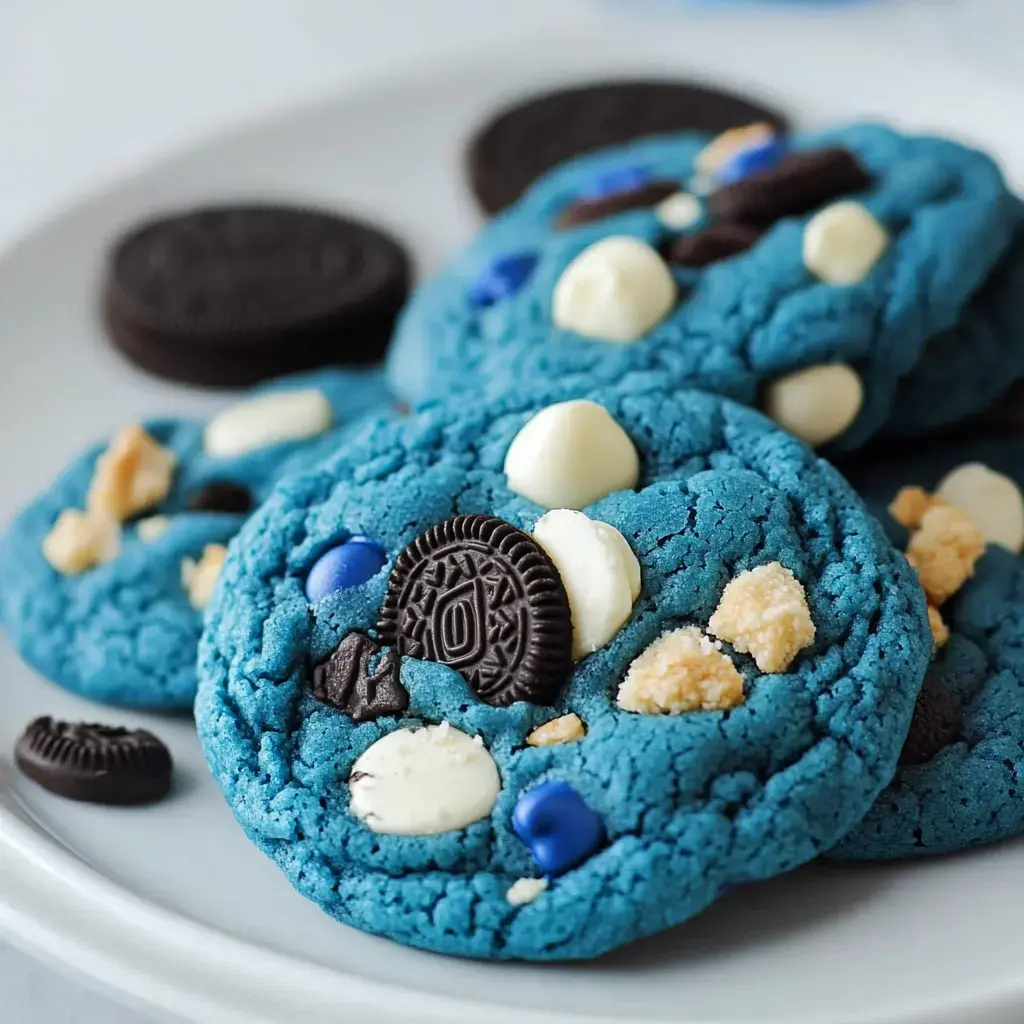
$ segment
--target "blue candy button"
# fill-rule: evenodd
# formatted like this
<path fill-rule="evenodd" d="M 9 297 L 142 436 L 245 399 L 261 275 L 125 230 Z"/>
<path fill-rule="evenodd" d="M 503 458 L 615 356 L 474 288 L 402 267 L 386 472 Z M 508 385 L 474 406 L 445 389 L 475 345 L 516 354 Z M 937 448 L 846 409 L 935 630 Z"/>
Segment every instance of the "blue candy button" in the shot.
<path fill-rule="evenodd" d="M 586 199 L 601 199 L 614 194 L 633 190 L 648 184 L 651 180 L 650 172 L 643 165 L 623 165 L 594 176 L 583 188 L 581 194 Z"/>
<path fill-rule="evenodd" d="M 763 142 L 754 144 L 733 155 L 717 172 L 715 178 L 717 185 L 725 185 L 739 181 L 754 174 L 770 170 L 786 155 L 788 148 L 784 139 L 776 136 Z"/>
<path fill-rule="evenodd" d="M 516 834 L 528 848 L 535 863 L 546 876 L 558 876 L 583 862 L 604 844 L 606 833 L 602 820 L 569 784 L 559 781 L 546 781 L 525 794 L 518 801 L 512 814 L 512 825 Z"/>
<path fill-rule="evenodd" d="M 315 563 L 306 580 L 306 598 L 312 605 L 337 590 L 360 586 L 378 573 L 387 561 L 387 555 L 383 548 L 371 539 L 361 536 L 353 536 L 344 543 L 325 552 Z"/>
<path fill-rule="evenodd" d="M 538 256 L 532 252 L 519 252 L 498 257 L 480 273 L 467 292 L 467 301 L 471 308 L 478 309 L 486 308 L 513 296 L 523 288 L 532 275 L 538 261 Z"/>

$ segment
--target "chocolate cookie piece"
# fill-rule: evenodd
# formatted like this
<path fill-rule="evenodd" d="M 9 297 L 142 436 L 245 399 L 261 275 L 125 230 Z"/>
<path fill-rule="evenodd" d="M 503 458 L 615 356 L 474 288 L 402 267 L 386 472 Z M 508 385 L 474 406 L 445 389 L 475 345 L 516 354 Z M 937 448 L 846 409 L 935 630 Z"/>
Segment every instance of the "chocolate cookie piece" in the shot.
<path fill-rule="evenodd" d="M 396 714 L 408 708 L 409 696 L 400 681 L 398 658 L 393 650 L 381 656 L 381 646 L 363 633 L 349 632 L 329 658 L 313 671 L 313 693 L 316 698 L 345 712 L 356 722 L 372 720 L 380 716 Z M 371 663 L 374 658 L 378 659 L 375 665 Z"/>
<path fill-rule="evenodd" d="M 251 491 L 244 485 L 225 480 L 215 480 L 210 482 L 188 499 L 189 510 L 243 514 L 249 512 L 253 506 L 253 497 Z"/>
<path fill-rule="evenodd" d="M 448 520 L 422 534 L 399 555 L 390 579 L 378 629 L 383 642 L 396 645 L 400 655 L 449 665 L 464 677 L 481 700 L 501 707 L 520 700 L 551 705 L 572 667 L 572 626 L 567 595 L 557 570 L 541 547 L 527 534 L 501 519 L 486 515 L 462 515 Z"/>
<path fill-rule="evenodd" d="M 652 207 L 668 197 L 679 191 L 679 183 L 674 181 L 655 181 L 624 191 L 614 192 L 606 196 L 594 198 L 581 198 L 560 213 L 555 225 L 563 230 L 600 220 L 628 210 Z"/>
<path fill-rule="evenodd" d="M 758 241 L 764 232 L 757 228 L 742 224 L 721 224 L 711 226 L 693 234 L 683 235 L 675 239 L 668 245 L 666 255 L 670 262 L 684 266 L 700 268 L 746 251 Z"/>
<path fill-rule="evenodd" d="M 650 135 L 685 130 L 717 134 L 729 128 L 765 121 L 780 131 L 787 129 L 787 119 L 780 113 L 741 96 L 693 83 L 674 81 L 621 81 L 584 84 L 528 97 L 498 113 L 471 140 L 468 153 L 468 169 L 472 189 L 484 211 L 494 215 L 516 200 L 536 178 L 563 161 L 594 149 L 621 144 Z"/>
<path fill-rule="evenodd" d="M 397 242 L 369 225 L 320 211 L 280 206 L 237 206 L 199 209 L 160 218 L 136 228 L 119 241 L 110 255 L 103 301 L 105 318 L 113 343 L 137 365 L 161 377 L 208 385 L 245 385 L 288 372 L 334 364 L 374 363 L 382 356 L 396 316 L 408 293 L 410 272 L 407 255 Z"/>
<path fill-rule="evenodd" d="M 111 805 L 136 805 L 157 802 L 170 791 L 173 764 L 169 750 L 156 736 L 145 730 L 132 730 L 93 723 L 72 724 L 42 716 L 30 724 L 16 746 L 16 761 L 21 771 L 49 791 L 72 800 Z"/>

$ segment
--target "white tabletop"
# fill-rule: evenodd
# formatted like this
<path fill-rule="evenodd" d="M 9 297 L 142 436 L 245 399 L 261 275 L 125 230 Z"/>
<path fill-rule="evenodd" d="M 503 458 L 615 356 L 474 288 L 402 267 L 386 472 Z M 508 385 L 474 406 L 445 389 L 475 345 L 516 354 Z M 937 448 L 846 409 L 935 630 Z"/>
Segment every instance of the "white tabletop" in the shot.
<path fill-rule="evenodd" d="M 46 214 L 109 179 L 199 136 L 313 96 L 356 84 L 360 79 L 415 60 L 443 60 L 447 54 L 540 31 L 553 24 L 619 16 L 681 16 L 687 0 L 366 0 L 77 0 L 0 0 L 0 232 L 0 244 L 23 232 Z M 1013 85 L 1024 81 L 1024 64 L 1018 61 L 1024 30 L 1024 9 L 1014 0 L 878 0 L 877 16 L 908 37 L 908 45 L 946 47 L 957 59 L 970 60 Z M 0 1018 L 21 1024 L 144 1024 L 152 1018 L 121 1008 L 0 944 Z"/>

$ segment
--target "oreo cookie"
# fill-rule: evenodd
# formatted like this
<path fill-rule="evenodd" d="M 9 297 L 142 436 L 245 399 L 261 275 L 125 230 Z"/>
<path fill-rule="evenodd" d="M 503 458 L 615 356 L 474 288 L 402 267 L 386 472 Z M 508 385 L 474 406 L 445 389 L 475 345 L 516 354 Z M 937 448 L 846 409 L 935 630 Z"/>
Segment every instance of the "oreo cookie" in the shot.
<path fill-rule="evenodd" d="M 167 795 L 171 786 L 173 765 L 169 750 L 156 736 L 146 730 L 134 730 L 92 723 L 74 724 L 43 717 L 31 722 L 16 746 L 16 760 L 21 772 L 52 793 L 73 800 L 110 805 L 138 805 L 156 802 Z"/>
<path fill-rule="evenodd" d="M 472 189 L 483 209 L 493 215 L 513 203 L 539 176 L 567 159 L 602 147 L 618 145 L 646 136 L 685 130 L 715 134 L 754 122 L 766 122 L 782 133 L 789 126 L 785 115 L 745 97 L 688 82 L 624 80 L 586 84 L 528 97 L 498 113 L 474 135 L 468 149 L 468 170 Z"/>
<path fill-rule="evenodd" d="M 445 664 L 459 672 L 482 701 L 504 707 L 520 700 L 550 706 L 572 668 L 572 626 L 567 594 L 553 562 L 532 537 L 503 520 L 484 514 L 456 516 L 423 533 L 398 556 L 390 577 L 378 628 L 383 643 L 395 645 L 399 655 Z"/>
<path fill-rule="evenodd" d="M 105 318 L 113 343 L 138 366 L 161 377 L 205 385 L 241 386 L 290 372 L 334 364 L 368 364 L 381 358 L 410 285 L 409 259 L 400 244 L 370 225 L 320 211 L 282 206 L 253 205 L 199 209 L 156 219 L 134 229 L 118 242 L 110 255 L 103 300 Z"/>

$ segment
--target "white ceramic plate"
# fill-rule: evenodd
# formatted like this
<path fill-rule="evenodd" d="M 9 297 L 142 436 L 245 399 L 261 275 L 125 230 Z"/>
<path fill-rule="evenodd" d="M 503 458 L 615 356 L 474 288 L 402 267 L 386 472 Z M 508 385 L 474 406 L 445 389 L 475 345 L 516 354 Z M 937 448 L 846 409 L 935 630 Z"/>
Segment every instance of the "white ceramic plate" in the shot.
<path fill-rule="evenodd" d="M 151 1008 L 191 1021 L 276 1024 L 378 1021 L 602 1022 L 922 1022 L 1017 1019 L 1024 1002 L 1017 926 L 1024 916 L 1024 845 L 1008 844 L 972 855 L 899 868 L 814 866 L 772 883 L 741 890 L 683 928 L 589 965 L 541 966 L 462 963 L 412 951 L 337 925 L 293 892 L 274 867 L 244 841 L 206 772 L 189 722 L 99 711 L 43 683 L 0 646 L 0 758 L 8 755 L 23 724 L 41 712 L 146 724 L 169 741 L 180 769 L 174 798 L 152 810 L 128 811 L 75 805 L 53 798 L 0 767 L 0 928 L 15 942 Z M 1024 135 L 1004 131 L 1020 121 L 1017 101 L 970 71 L 915 57 L 911 69 L 903 43 L 886 44 L 851 19 L 837 41 L 835 23 L 810 18 L 796 34 L 789 19 L 697 19 L 650 24 L 606 38 L 544 39 L 511 53 L 475 55 L 464 63 L 390 83 L 218 139 L 134 178 L 51 221 L 0 258 L 0 519 L 5 520 L 83 445 L 126 420 L 158 412 L 208 410 L 224 399 L 154 382 L 133 372 L 105 345 L 93 311 L 101 253 L 112 235 L 140 213 L 197 200 L 277 197 L 332 202 L 366 212 L 410 240 L 426 267 L 470 233 L 475 219 L 461 177 L 461 142 L 466 132 L 496 103 L 521 90 L 604 70 L 708 72 L 771 93 L 809 122 L 871 114 L 978 139 L 996 149 L 1012 172 L 1024 171 Z"/>

